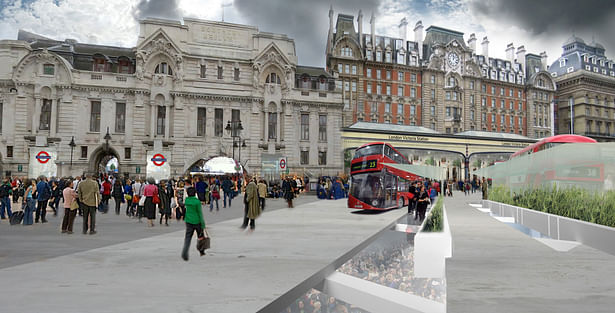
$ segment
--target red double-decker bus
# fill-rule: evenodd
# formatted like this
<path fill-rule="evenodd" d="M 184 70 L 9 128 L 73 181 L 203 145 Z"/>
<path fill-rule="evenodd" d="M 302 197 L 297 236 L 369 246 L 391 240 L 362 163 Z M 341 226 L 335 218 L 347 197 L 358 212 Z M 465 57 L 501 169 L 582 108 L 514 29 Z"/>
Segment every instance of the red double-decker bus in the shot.
<path fill-rule="evenodd" d="M 405 157 L 389 144 L 382 142 L 374 142 L 362 146 L 356 149 L 354 158 L 351 162 L 351 181 L 350 192 L 348 200 L 348 207 L 355 209 L 378 210 L 385 210 L 402 207 L 408 204 L 413 195 L 407 191 L 411 182 L 418 179 L 417 175 L 386 165 L 389 164 L 411 164 Z"/>

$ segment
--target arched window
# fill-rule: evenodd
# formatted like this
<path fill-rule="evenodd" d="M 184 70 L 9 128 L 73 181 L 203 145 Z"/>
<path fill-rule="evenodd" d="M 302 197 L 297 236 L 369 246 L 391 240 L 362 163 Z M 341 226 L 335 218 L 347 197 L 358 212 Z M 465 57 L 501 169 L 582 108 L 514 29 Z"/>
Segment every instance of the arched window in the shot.
<path fill-rule="evenodd" d="M 155 67 L 154 73 L 158 74 L 162 74 L 173 75 L 173 72 L 171 68 L 166 62 L 163 62 L 159 64 Z"/>
<path fill-rule="evenodd" d="M 307 74 L 303 74 L 301 78 L 301 88 L 308 89 L 310 88 L 310 78 Z"/>
<path fill-rule="evenodd" d="M 319 90 L 326 90 L 327 88 L 326 78 L 323 76 L 322 75 L 319 79 Z"/>
<path fill-rule="evenodd" d="M 281 84 L 280 77 L 275 73 L 271 73 L 267 76 L 266 81 L 266 83 L 279 84 Z"/>

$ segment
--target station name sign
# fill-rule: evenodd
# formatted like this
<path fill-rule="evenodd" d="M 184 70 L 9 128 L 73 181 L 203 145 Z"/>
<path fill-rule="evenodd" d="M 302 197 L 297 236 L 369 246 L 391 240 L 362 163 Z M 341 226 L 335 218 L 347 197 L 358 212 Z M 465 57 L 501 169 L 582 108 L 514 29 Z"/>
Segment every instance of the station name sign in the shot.
<path fill-rule="evenodd" d="M 389 140 L 409 141 L 428 141 L 431 140 L 427 137 L 414 136 L 402 135 L 389 135 Z"/>
<path fill-rule="evenodd" d="M 520 143 L 506 142 L 502 142 L 501 145 L 503 146 L 507 146 L 523 148 L 528 146 L 528 144 L 524 143 Z"/>

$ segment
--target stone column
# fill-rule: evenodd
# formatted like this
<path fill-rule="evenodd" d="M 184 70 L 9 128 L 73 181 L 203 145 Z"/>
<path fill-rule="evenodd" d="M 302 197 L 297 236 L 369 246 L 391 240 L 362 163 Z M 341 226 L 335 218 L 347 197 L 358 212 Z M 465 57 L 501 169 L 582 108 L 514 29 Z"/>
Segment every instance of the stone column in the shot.
<path fill-rule="evenodd" d="M 60 102 L 60 99 L 55 99 L 57 100 L 52 100 L 52 107 L 50 125 L 50 137 L 54 137 L 56 134 L 57 129 L 58 113 L 58 106 Z"/>
<path fill-rule="evenodd" d="M 156 135 L 157 127 L 156 129 L 157 121 L 156 117 L 157 113 L 157 106 L 153 104 L 150 103 L 150 133 L 151 138 L 154 138 Z"/>
<path fill-rule="evenodd" d="M 170 117 L 171 112 L 170 107 L 169 105 L 165 105 L 165 135 L 164 135 L 166 139 L 170 138 L 171 119 L 171 115 Z"/>
<path fill-rule="evenodd" d="M 32 130 L 31 128 L 32 135 L 36 135 L 39 126 L 41 109 L 41 100 L 40 96 L 35 96 L 34 113 L 33 111 L 32 120 Z"/>

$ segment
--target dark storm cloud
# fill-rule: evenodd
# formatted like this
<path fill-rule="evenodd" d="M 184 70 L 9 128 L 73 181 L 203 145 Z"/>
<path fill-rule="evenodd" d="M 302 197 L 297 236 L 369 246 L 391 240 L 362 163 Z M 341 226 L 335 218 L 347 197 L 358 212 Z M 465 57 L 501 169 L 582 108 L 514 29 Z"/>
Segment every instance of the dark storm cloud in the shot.
<path fill-rule="evenodd" d="M 334 14 L 334 24 L 338 13 L 353 15 L 356 19 L 360 8 L 364 14 L 364 27 L 369 32 L 368 22 L 372 12 L 376 13 L 381 0 L 346 0 L 340 1 L 318 0 L 234 0 L 234 6 L 241 15 L 247 19 L 248 24 L 256 25 L 262 31 L 286 34 L 295 40 L 299 64 L 304 65 L 325 66 L 325 47 L 329 23 L 328 12 L 331 4 L 333 4 Z"/>
<path fill-rule="evenodd" d="M 502 18 L 521 28 L 526 30 L 539 37 L 565 34 L 570 35 L 574 32 L 579 36 L 583 36 L 586 42 L 591 43 L 591 36 L 595 35 L 596 41 L 606 46 L 608 55 L 610 49 L 611 55 L 615 52 L 615 37 L 611 34 L 614 25 L 615 13 L 615 1 L 609 0 L 515 0 L 472 0 L 469 7 L 488 18 L 497 19 Z"/>
<path fill-rule="evenodd" d="M 140 0 L 138 4 L 133 8 L 133 13 L 134 17 L 138 20 L 143 19 L 149 17 L 154 17 L 178 20 L 181 20 L 182 16 L 182 12 L 179 8 L 179 0 Z"/>

